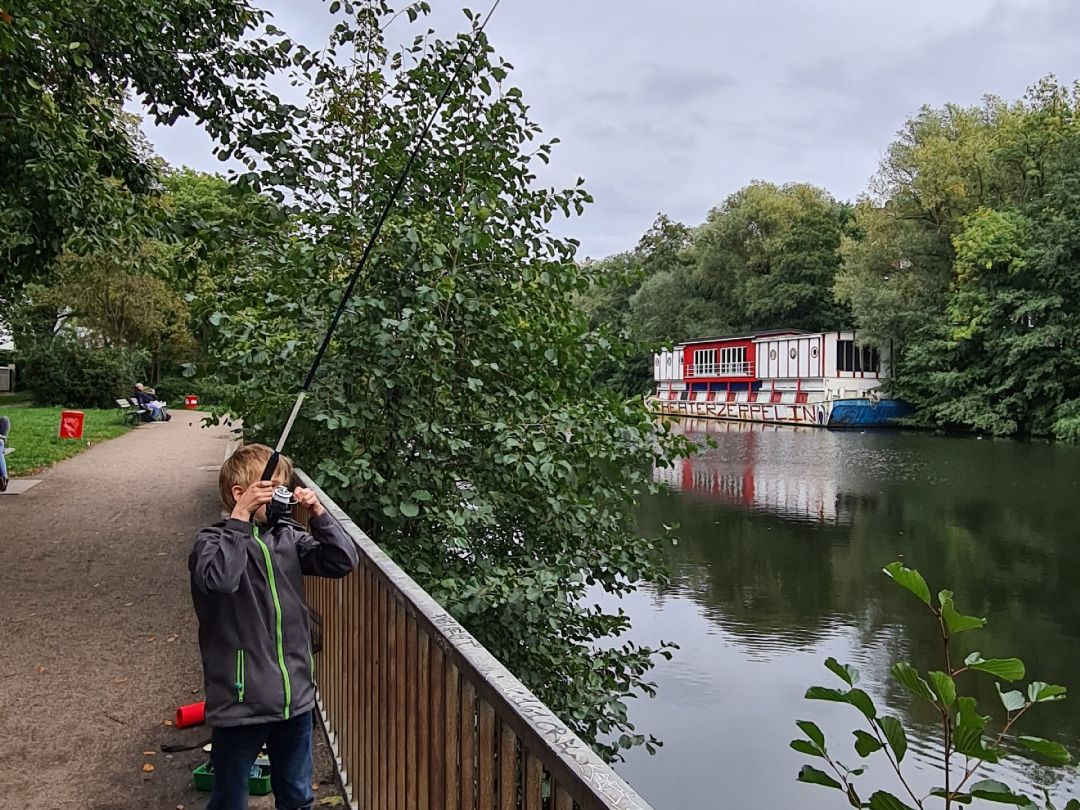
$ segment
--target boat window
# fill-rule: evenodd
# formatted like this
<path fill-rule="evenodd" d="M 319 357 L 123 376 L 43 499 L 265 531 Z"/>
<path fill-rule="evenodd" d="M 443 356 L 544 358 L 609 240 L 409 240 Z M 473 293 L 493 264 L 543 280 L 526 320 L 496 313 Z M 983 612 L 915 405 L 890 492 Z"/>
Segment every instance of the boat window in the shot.
<path fill-rule="evenodd" d="M 694 373 L 698 376 L 712 376 L 716 374 L 716 357 L 717 353 L 716 349 L 702 349 L 694 351 Z"/>
<path fill-rule="evenodd" d="M 861 372 L 880 373 L 880 354 L 877 348 L 869 346 L 856 346 L 854 341 L 848 340 L 839 340 L 837 344 L 837 352 L 836 371 L 841 372 Z"/>
<path fill-rule="evenodd" d="M 743 376 L 749 373 L 748 366 L 746 359 L 746 346 L 725 348 L 721 350 L 721 364 L 720 373 L 725 376 Z"/>
<path fill-rule="evenodd" d="M 880 373 L 880 358 L 878 349 L 870 346 L 864 346 L 862 349 L 862 370 L 867 372 Z"/>
<path fill-rule="evenodd" d="M 849 372 L 855 370 L 854 351 L 854 341 L 848 340 L 839 340 L 837 343 L 836 368 L 837 372 Z"/>

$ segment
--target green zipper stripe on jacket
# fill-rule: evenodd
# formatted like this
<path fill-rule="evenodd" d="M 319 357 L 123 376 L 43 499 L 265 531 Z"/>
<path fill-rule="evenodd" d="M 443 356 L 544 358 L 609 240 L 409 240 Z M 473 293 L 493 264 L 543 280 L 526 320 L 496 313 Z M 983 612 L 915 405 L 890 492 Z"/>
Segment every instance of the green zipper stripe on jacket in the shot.
<path fill-rule="evenodd" d="M 262 551 L 266 566 L 269 585 L 275 610 L 276 642 L 278 661 L 283 680 L 285 704 L 284 709 L 284 719 L 289 719 L 291 703 L 291 686 L 284 655 L 282 627 L 282 615 L 272 560 L 269 549 L 262 540 L 257 526 L 253 526 L 253 536 Z"/>
<path fill-rule="evenodd" d="M 238 702 L 243 703 L 244 701 L 245 685 L 244 652 L 242 649 L 237 649 L 236 677 L 236 685 L 238 696 Z"/>

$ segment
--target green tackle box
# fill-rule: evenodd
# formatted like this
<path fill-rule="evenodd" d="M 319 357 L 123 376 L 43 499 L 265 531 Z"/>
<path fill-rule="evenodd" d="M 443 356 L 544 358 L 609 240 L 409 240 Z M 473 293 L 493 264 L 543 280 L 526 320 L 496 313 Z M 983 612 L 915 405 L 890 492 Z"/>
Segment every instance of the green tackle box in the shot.
<path fill-rule="evenodd" d="M 270 769 L 269 761 L 264 757 L 259 757 L 253 766 L 249 781 L 249 794 L 257 796 L 267 795 L 271 792 Z M 193 770 L 193 777 L 196 789 L 204 791 L 211 791 L 214 784 L 214 774 L 211 762 L 207 761 Z"/>

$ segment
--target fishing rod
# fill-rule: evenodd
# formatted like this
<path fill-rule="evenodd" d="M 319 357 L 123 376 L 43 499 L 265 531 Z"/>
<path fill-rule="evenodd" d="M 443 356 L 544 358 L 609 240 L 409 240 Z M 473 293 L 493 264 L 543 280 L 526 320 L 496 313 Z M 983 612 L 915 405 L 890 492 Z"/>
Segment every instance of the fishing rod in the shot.
<path fill-rule="evenodd" d="M 261 480 L 268 481 L 272 479 L 278 465 L 280 457 L 296 419 L 355 287 L 369 259 L 381 231 L 403 188 L 435 121 L 467 63 L 471 59 L 485 29 L 502 0 L 496 0 L 480 26 L 476 30 L 470 46 L 462 56 L 421 132 L 405 166 L 398 178 L 382 209 L 361 256 L 348 282 L 347 286 L 314 359 L 276 445 L 264 469 Z M 268 508 L 268 518 L 275 522 L 288 512 L 291 502 L 291 494 L 282 486 L 275 490 L 274 499 Z"/>

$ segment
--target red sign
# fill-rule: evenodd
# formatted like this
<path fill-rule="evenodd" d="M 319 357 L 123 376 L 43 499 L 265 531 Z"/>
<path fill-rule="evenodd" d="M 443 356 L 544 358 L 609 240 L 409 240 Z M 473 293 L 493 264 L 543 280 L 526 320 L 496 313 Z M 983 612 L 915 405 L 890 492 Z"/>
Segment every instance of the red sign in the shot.
<path fill-rule="evenodd" d="M 186 395 L 184 398 L 185 407 L 188 409 L 196 409 L 199 403 L 199 398 L 195 395 Z"/>
<path fill-rule="evenodd" d="M 63 410 L 61 414 L 59 432 L 60 439 L 81 439 L 83 435 L 84 419 L 84 413 L 81 411 L 73 411 Z"/>

